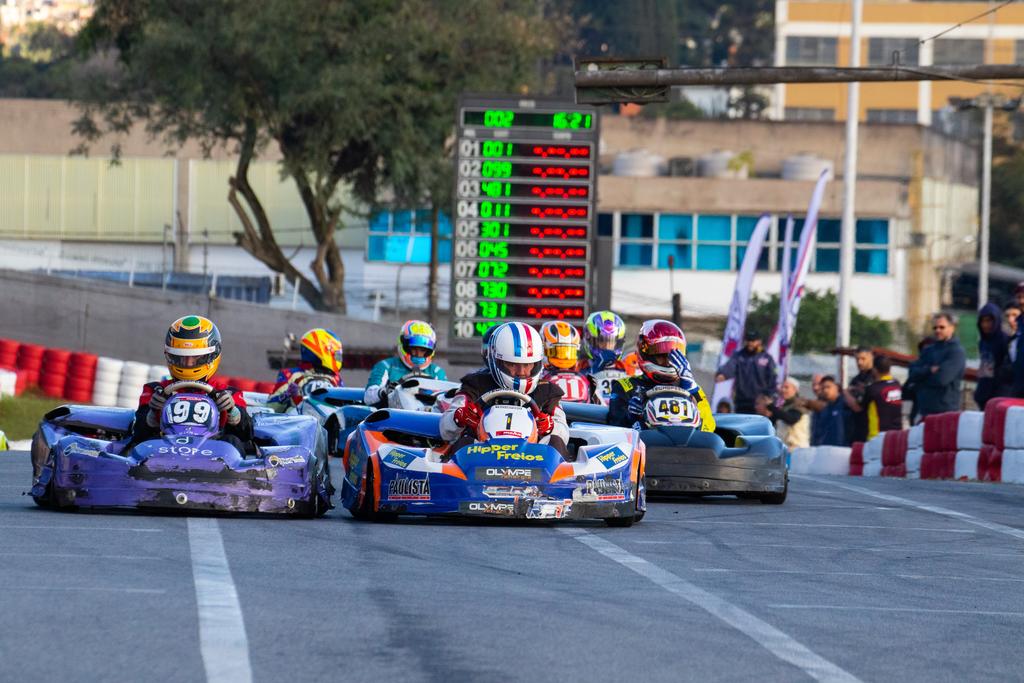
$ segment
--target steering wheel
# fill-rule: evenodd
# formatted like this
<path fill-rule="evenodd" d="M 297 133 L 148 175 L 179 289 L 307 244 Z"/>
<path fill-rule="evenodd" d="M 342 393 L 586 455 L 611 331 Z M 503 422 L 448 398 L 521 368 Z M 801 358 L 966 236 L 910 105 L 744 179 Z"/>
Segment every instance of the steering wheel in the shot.
<path fill-rule="evenodd" d="M 398 387 L 405 388 L 412 388 L 420 385 L 418 379 L 435 379 L 428 374 L 420 372 L 412 372 L 405 375 L 397 384 Z"/>
<path fill-rule="evenodd" d="M 187 380 L 181 380 L 172 383 L 163 388 L 163 393 L 168 395 L 187 390 L 195 390 L 199 393 L 205 394 L 209 394 L 213 393 L 214 389 L 210 384 L 204 382 Z"/>
<path fill-rule="evenodd" d="M 648 398 L 660 396 L 666 396 L 670 395 L 675 396 L 679 396 L 687 398 L 692 398 L 692 395 L 687 391 L 680 387 L 669 385 L 658 385 L 646 391 L 644 395 Z"/>
<path fill-rule="evenodd" d="M 484 409 L 489 408 L 496 404 L 499 399 L 512 399 L 518 402 L 522 406 L 528 407 L 535 416 L 539 415 L 541 411 L 537 403 L 531 396 L 512 390 L 499 389 L 485 393 L 479 397 L 478 402 Z"/>

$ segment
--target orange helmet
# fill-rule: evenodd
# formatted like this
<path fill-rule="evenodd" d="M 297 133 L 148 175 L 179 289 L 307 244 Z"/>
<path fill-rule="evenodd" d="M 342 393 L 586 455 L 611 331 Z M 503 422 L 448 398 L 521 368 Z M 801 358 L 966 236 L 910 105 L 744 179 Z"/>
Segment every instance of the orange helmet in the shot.
<path fill-rule="evenodd" d="M 310 363 L 315 369 L 332 374 L 338 373 L 342 366 L 342 343 L 338 335 L 331 330 L 323 328 L 315 328 L 306 332 L 301 339 L 300 359 L 304 362 Z"/>
<path fill-rule="evenodd" d="M 551 321 L 544 324 L 541 329 L 541 335 L 543 342 L 545 355 L 549 366 L 563 370 L 574 370 L 578 362 L 581 344 L 581 338 L 579 332 L 571 325 L 563 321 Z"/>
<path fill-rule="evenodd" d="M 172 323 L 165 338 L 165 357 L 171 376 L 176 380 L 208 382 L 219 366 L 222 350 L 220 333 L 215 324 L 204 316 L 190 315 L 181 318 Z"/>

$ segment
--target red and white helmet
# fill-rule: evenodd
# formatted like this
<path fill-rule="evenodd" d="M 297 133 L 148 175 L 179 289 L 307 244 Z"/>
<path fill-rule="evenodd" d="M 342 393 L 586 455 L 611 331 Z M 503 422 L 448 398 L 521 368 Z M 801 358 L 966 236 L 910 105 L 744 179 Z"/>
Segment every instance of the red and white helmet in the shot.
<path fill-rule="evenodd" d="M 529 325 L 518 322 L 504 323 L 495 329 L 489 340 L 489 351 L 487 355 L 487 363 L 492 376 L 500 387 L 530 395 L 537 386 L 544 368 L 545 355 L 543 342 L 538 331 Z M 529 366 L 526 370 L 514 366 Z"/>
<path fill-rule="evenodd" d="M 654 362 L 654 357 L 667 355 L 674 350 L 678 350 L 685 355 L 686 349 L 686 343 L 685 336 L 680 328 L 670 321 L 657 319 L 647 321 L 643 324 L 639 332 L 637 342 L 637 352 L 640 368 L 644 375 L 654 382 L 675 384 L 680 378 L 678 371 L 670 365 Z"/>

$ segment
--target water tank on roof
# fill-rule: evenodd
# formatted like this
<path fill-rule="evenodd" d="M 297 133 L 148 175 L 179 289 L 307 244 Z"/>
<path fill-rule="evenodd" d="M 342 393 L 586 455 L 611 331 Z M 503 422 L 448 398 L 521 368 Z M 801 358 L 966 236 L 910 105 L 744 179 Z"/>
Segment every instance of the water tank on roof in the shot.
<path fill-rule="evenodd" d="M 833 162 L 810 153 L 801 153 L 787 158 L 783 160 L 781 175 L 784 180 L 803 181 L 816 181 L 824 170 L 833 171 Z"/>
<path fill-rule="evenodd" d="M 620 153 L 614 158 L 612 169 L 612 174 L 618 176 L 643 177 L 651 177 L 660 175 L 663 158 L 650 153 L 646 150 L 638 149 Z"/>
<path fill-rule="evenodd" d="M 697 175 L 703 177 L 720 178 L 737 177 L 736 171 L 730 169 L 729 165 L 736 156 L 734 152 L 727 150 L 716 150 L 709 153 L 699 156 L 697 160 Z"/>

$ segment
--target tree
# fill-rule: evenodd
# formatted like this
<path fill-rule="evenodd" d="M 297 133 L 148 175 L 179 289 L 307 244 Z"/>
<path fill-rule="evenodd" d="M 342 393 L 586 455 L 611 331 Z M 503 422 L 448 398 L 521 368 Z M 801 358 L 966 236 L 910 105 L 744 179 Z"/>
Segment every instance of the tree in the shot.
<path fill-rule="evenodd" d="M 204 0 L 101 0 L 80 38 L 83 56 L 114 54 L 117 68 L 100 73 L 79 99 L 82 115 L 75 127 L 87 146 L 107 132 L 126 131 L 137 122 L 173 147 L 193 138 L 208 152 L 221 144 L 236 147 L 239 159 L 226 194 L 244 229 L 235 236 L 239 245 L 271 269 L 299 283 L 300 293 L 316 309 L 344 312 L 344 266 L 334 237 L 346 215 L 378 205 L 385 198 L 418 206 L 426 199 L 441 207 L 448 174 L 442 167 L 451 138 L 455 96 L 462 87 L 490 91 L 525 90 L 535 55 L 551 47 L 552 26 L 532 3 L 498 0 L 440 0 L 431 4 L 407 0 L 225 0 L 215 3 Z M 311 266 L 315 285 L 290 262 L 277 242 L 268 214 L 248 179 L 248 168 L 270 144 L 282 153 L 281 172 L 295 182 L 318 248 Z M 343 187 L 349 188 L 362 207 L 344 206 L 339 199 Z"/>
<path fill-rule="evenodd" d="M 828 352 L 835 347 L 835 334 L 838 305 L 836 294 L 830 290 L 825 292 L 806 291 L 803 297 L 797 319 L 793 342 L 793 353 Z M 887 347 L 893 343 L 893 332 L 890 324 L 881 319 L 864 315 L 855 307 L 851 309 L 851 344 Z M 752 308 L 748 315 L 746 326 L 748 330 L 757 330 L 767 338 L 778 320 L 779 302 L 778 293 L 764 299 L 755 294 L 752 301 Z"/>

